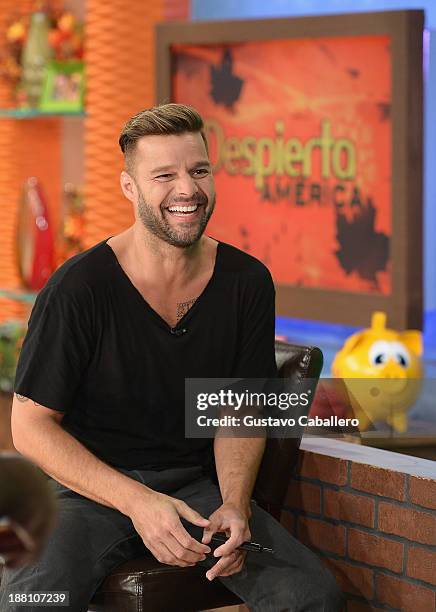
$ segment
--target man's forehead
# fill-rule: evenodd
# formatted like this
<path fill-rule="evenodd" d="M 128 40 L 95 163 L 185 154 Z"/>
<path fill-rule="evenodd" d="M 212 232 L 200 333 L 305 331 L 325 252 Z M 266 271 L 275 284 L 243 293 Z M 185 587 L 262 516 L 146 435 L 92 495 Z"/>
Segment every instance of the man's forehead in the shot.
<path fill-rule="evenodd" d="M 143 136 L 137 141 L 136 150 L 139 155 L 144 161 L 148 161 L 154 165 L 154 160 L 158 157 L 173 158 L 174 160 L 188 156 L 196 156 L 207 157 L 205 145 L 200 132 L 195 133 L 188 133 L 165 135 L 157 135 Z"/>

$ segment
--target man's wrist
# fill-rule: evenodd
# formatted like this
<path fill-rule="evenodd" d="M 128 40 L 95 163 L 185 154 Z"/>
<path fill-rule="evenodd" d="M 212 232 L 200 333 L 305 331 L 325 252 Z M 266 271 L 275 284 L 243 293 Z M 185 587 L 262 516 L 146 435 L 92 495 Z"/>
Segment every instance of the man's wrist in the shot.
<path fill-rule="evenodd" d="M 128 516 L 133 515 L 134 510 L 140 503 L 144 501 L 144 497 L 148 493 L 152 495 L 153 491 L 143 484 L 131 478 L 126 477 L 126 482 L 118 489 L 118 493 L 114 501 L 114 505 L 119 511 Z"/>
<path fill-rule="evenodd" d="M 230 505 L 235 508 L 246 517 L 248 521 L 251 517 L 251 510 L 250 499 L 243 497 L 223 496 L 223 505 Z"/>

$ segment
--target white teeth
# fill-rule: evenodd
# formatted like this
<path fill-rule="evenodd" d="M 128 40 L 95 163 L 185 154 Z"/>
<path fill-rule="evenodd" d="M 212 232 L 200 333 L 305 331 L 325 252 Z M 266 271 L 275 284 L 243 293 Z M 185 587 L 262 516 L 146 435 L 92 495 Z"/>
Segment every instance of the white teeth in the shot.
<path fill-rule="evenodd" d="M 192 205 L 190 206 L 174 206 L 169 208 L 168 210 L 172 212 L 193 212 L 197 210 L 198 206 L 199 205 Z"/>

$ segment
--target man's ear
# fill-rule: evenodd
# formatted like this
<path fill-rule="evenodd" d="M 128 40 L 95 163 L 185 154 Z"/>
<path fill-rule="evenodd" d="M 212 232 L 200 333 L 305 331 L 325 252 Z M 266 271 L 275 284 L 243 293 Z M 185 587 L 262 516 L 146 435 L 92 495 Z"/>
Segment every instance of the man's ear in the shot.
<path fill-rule="evenodd" d="M 126 198 L 130 200 L 133 204 L 137 199 L 137 188 L 135 182 L 133 178 L 127 171 L 123 170 L 120 176 L 120 183 L 122 191 Z"/>

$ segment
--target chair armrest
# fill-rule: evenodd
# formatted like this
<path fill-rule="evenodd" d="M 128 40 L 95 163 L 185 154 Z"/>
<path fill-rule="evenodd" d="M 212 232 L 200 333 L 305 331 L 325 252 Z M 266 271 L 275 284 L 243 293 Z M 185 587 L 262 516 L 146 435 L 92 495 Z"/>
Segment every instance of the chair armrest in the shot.
<path fill-rule="evenodd" d="M 264 454 L 255 485 L 253 496 L 257 503 L 278 519 L 291 478 L 296 466 L 301 437 L 294 438 L 268 438 Z M 321 350 L 316 347 L 308 347 L 295 345 L 280 341 L 276 341 L 276 359 L 278 367 L 278 376 L 290 379 L 291 383 L 296 386 L 304 379 L 310 379 L 311 398 L 313 398 L 322 368 L 323 358 Z M 308 413 L 310 408 L 311 400 L 307 408 Z"/>

